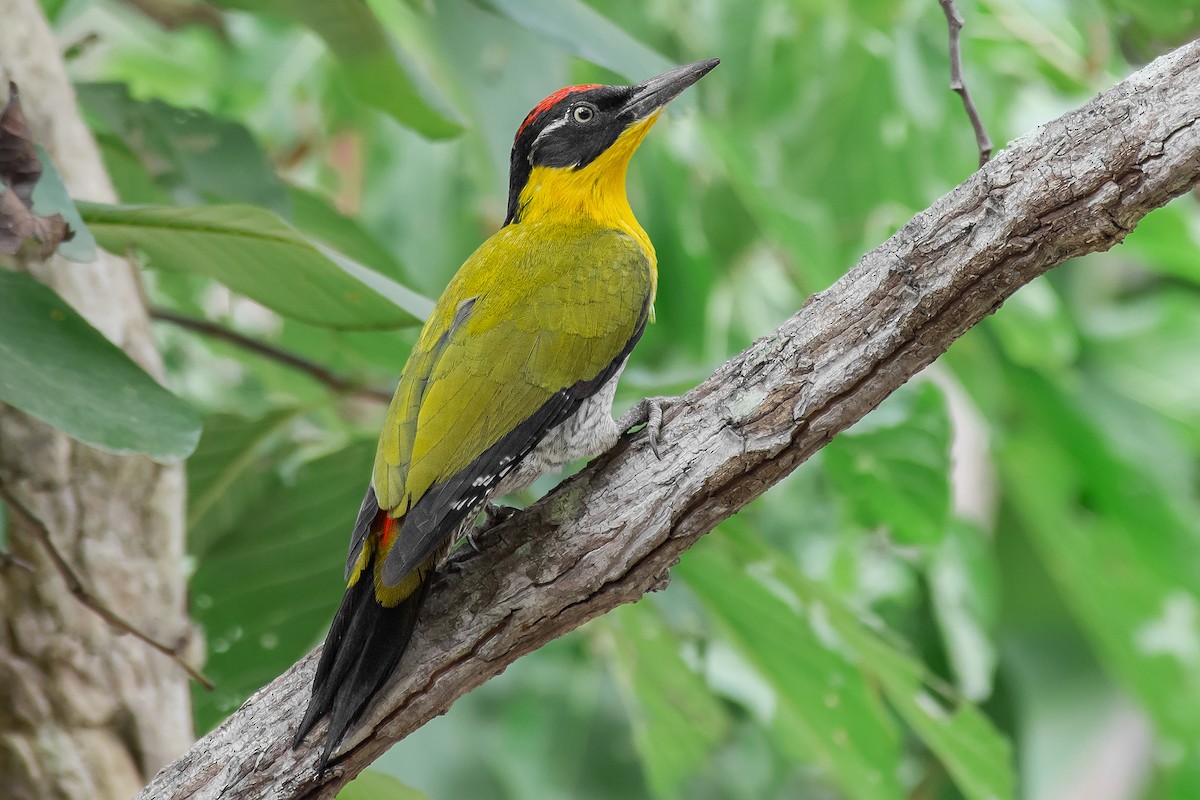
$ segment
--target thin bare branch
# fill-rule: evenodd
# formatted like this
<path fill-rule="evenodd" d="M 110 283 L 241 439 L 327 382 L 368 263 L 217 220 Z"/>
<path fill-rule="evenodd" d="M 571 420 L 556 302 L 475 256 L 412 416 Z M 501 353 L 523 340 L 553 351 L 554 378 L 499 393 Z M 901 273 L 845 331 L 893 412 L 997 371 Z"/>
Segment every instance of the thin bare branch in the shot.
<path fill-rule="evenodd" d="M 220 339 L 304 373 L 332 390 L 339 393 L 353 395 L 370 401 L 389 404 L 393 393 L 384 390 L 365 387 L 351 379 L 338 374 L 316 362 L 274 345 L 251 338 L 213 322 L 184 315 L 158 307 L 150 307 L 149 312 L 152 319 L 170 323 L 188 330 L 213 338 Z"/>
<path fill-rule="evenodd" d="M 8 552 L 0 552 L 0 566 L 7 568 L 18 568 L 30 572 L 35 572 L 34 566 L 28 562 L 15 556 Z"/>
<path fill-rule="evenodd" d="M 109 608 L 87 589 L 77 572 L 71 567 L 54 543 L 48 527 L 27 506 L 5 487 L 0 484 L 0 497 L 13 512 L 23 518 L 32 529 L 71 593 L 79 601 L 119 631 L 129 634 L 176 662 L 190 677 L 208 690 L 214 689 L 214 683 L 184 659 L 182 655 L 183 644 L 173 647 L 165 644 L 145 633 L 133 624 Z"/>
<path fill-rule="evenodd" d="M 1022 138 L 904 226 L 825 292 L 815 295 L 777 330 L 725 364 L 663 414 L 661 460 L 653 455 L 643 433 L 630 437 L 537 503 L 487 533 L 483 551 L 433 586 L 424 617 L 400 666 L 325 772 L 314 771 L 324 723 L 295 751 L 290 743 L 308 697 L 318 652 L 310 654 L 248 700 L 242 708 L 152 780 L 140 800 L 328 799 L 383 752 L 528 652 L 661 584 L 668 570 L 696 540 L 775 484 L 931 362 L 1026 283 L 1078 255 L 1109 249 L 1123 240 L 1145 214 L 1200 184 L 1200 44 L 1199 40 L 1164 56 L 1091 102 Z"/>
<path fill-rule="evenodd" d="M 986 131 L 976 106 L 963 78 L 962 69 L 960 35 L 964 21 L 953 0 L 938 0 L 946 18 L 949 32 L 950 88 L 960 95 L 966 112 L 973 128 L 979 153 L 979 166 L 983 167 L 990 159 L 993 148 L 993 144 Z"/>

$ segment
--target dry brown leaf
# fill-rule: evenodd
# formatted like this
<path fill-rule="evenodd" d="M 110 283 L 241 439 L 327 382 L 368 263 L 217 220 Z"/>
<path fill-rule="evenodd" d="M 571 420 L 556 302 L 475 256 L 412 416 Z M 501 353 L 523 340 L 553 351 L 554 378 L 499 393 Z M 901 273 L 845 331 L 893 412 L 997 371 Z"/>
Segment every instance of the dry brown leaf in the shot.
<path fill-rule="evenodd" d="M 0 114 L 0 253 L 16 254 L 27 238 L 35 238 L 40 244 L 39 254 L 42 259 L 49 257 L 62 242 L 70 240 L 74 235 L 61 214 L 42 216 L 32 213 L 33 191 L 42 173 L 42 166 L 22 109 L 17 84 L 9 82 L 9 101 Z"/>

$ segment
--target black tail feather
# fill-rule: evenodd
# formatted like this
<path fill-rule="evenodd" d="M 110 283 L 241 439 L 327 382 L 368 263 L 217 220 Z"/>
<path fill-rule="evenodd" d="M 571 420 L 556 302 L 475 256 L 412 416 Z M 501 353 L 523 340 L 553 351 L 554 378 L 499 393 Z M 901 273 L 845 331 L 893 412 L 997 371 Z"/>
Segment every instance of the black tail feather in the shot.
<path fill-rule="evenodd" d="M 308 707 L 292 744 L 296 748 L 321 718 L 328 712 L 330 719 L 324 748 L 318 763 L 318 769 L 323 770 L 333 752 L 395 668 L 410 640 L 431 581 L 428 576 L 414 593 L 394 607 L 384 607 L 376 601 L 371 576 L 375 568 L 372 562 L 364 569 L 362 578 L 348 589 L 334 618 L 318 664 Z"/>

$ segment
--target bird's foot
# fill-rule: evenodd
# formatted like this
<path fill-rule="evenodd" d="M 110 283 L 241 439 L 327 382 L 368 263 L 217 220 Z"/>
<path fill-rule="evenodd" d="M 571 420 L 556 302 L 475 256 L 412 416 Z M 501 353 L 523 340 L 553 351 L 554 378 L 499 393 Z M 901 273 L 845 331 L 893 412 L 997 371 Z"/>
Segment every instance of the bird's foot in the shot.
<path fill-rule="evenodd" d="M 665 397 L 649 397 L 641 400 L 617 421 L 617 429 L 623 434 L 636 427 L 644 424 L 651 449 L 657 458 L 661 459 L 660 444 L 660 436 L 663 412 L 675 402 L 675 398 Z"/>
<path fill-rule="evenodd" d="M 487 502 L 484 507 L 483 512 L 485 516 L 485 522 L 475 533 L 484 533 L 513 517 L 520 509 L 510 506 L 502 506 L 491 502 Z"/>
<path fill-rule="evenodd" d="M 456 548 L 445 561 L 442 566 L 442 571 L 453 573 L 461 571 L 464 565 L 484 550 L 478 541 L 493 529 L 516 514 L 519 509 L 507 506 L 502 506 L 488 502 L 483 509 L 484 519 L 482 524 L 464 534 L 465 544 Z"/>

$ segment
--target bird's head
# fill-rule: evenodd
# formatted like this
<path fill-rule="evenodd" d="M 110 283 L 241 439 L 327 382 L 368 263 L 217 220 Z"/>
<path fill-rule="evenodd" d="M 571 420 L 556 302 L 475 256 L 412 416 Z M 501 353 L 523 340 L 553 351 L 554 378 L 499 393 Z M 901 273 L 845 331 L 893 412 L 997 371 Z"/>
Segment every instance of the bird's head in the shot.
<path fill-rule="evenodd" d="M 506 224 L 522 221 L 531 212 L 557 208 L 572 213 L 589 211 L 590 204 L 625 203 L 624 185 L 626 168 L 632 155 L 666 104 L 714 68 L 720 61 L 714 58 L 678 67 L 634 86 L 577 85 L 558 90 L 534 106 L 518 129 L 511 152 L 510 185 Z"/>

